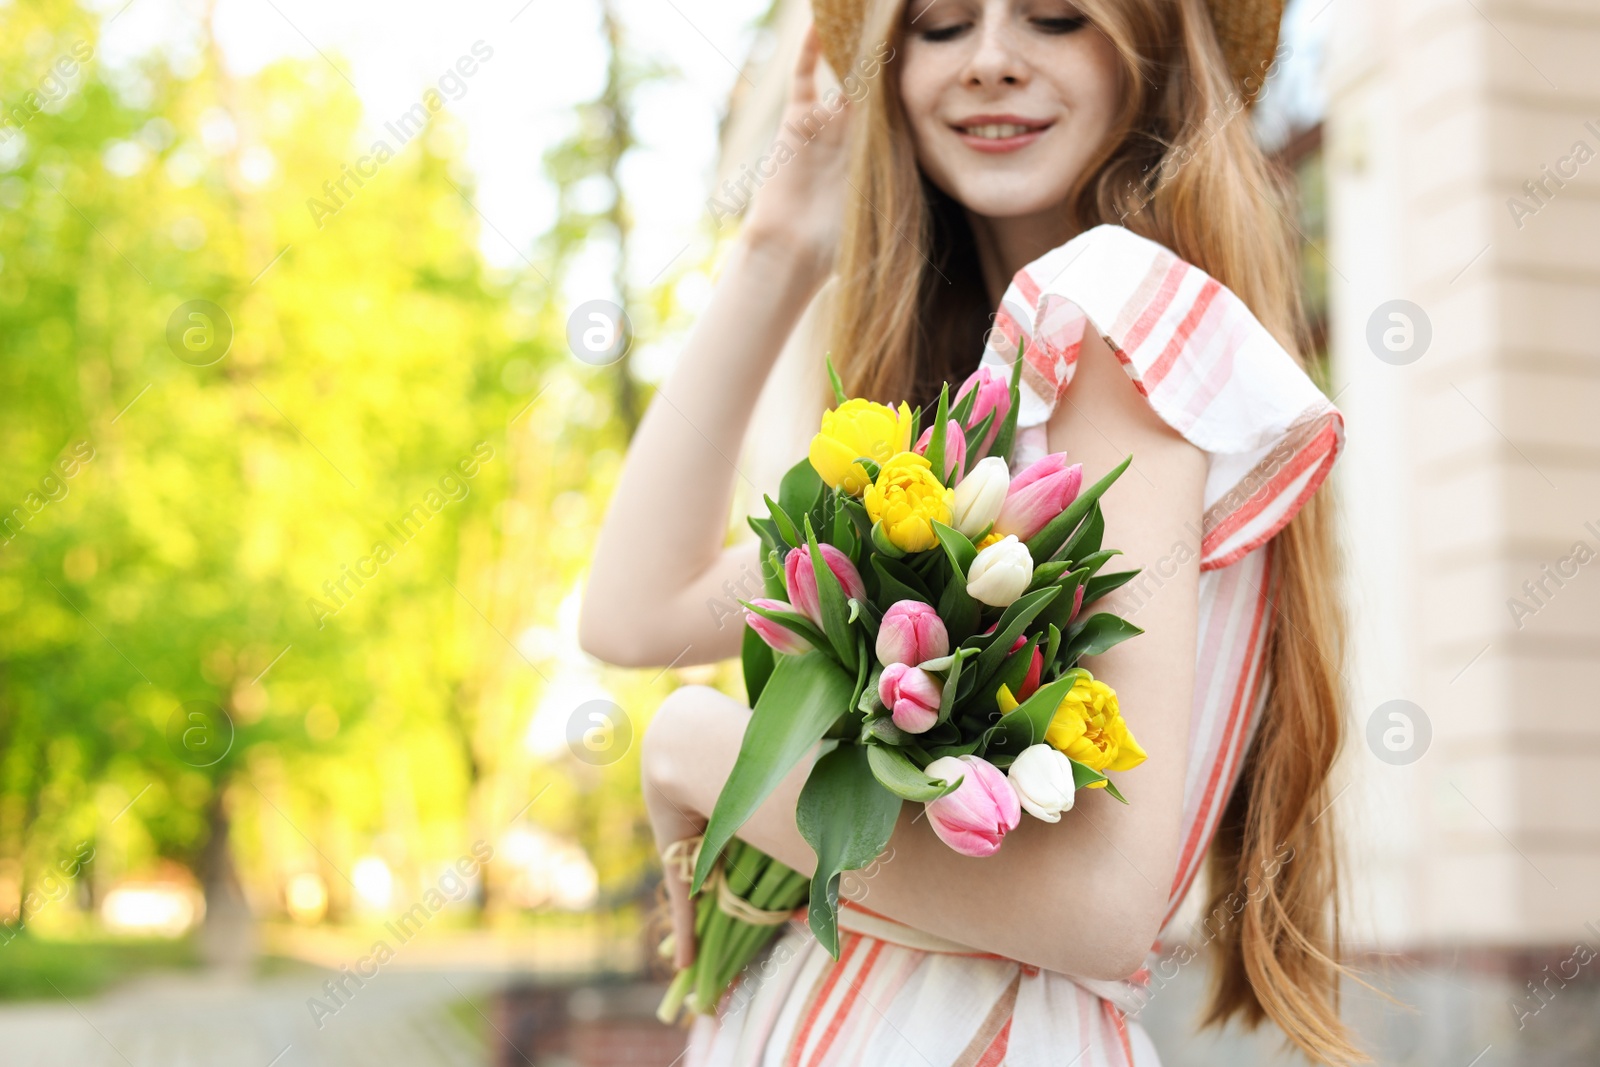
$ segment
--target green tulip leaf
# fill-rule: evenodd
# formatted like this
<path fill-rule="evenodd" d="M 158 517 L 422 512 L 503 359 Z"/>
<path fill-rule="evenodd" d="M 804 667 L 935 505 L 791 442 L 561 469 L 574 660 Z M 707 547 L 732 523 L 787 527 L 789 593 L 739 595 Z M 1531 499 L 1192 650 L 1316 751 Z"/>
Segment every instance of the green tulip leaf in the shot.
<path fill-rule="evenodd" d="M 860 743 L 874 742 L 898 747 L 907 744 L 912 736 L 907 734 L 894 724 L 892 718 L 882 709 L 880 704 L 878 710 L 870 715 L 862 724 L 859 736 Z"/>
<path fill-rule="evenodd" d="M 930 441 L 925 454 L 933 474 L 943 482 L 945 469 L 945 454 L 948 447 L 947 436 L 947 426 L 949 419 L 949 386 L 946 382 L 942 387 L 936 410 L 935 420 L 931 430 Z"/>
<path fill-rule="evenodd" d="M 969 473 L 984 456 L 982 446 L 994 422 L 996 412 L 991 410 L 977 423 L 965 431 L 965 439 L 967 450 L 963 473 Z"/>
<path fill-rule="evenodd" d="M 1061 630 L 1055 624 L 1046 624 L 1047 640 L 1043 656 L 1043 664 L 1041 677 L 1047 677 L 1056 660 L 1062 638 Z"/>
<path fill-rule="evenodd" d="M 1071 620 L 1076 589 L 1088 579 L 1088 569 L 1079 569 L 1059 578 L 1055 587 L 1060 590 L 1060 596 L 1044 611 L 1037 618 L 1038 625 L 1043 628 L 1053 625 L 1066 632 Z"/>
<path fill-rule="evenodd" d="M 950 664 L 943 682 L 941 704 L 936 722 L 942 724 L 949 721 L 958 698 L 963 665 L 968 659 L 979 654 L 975 650 L 962 648 L 949 656 Z M 930 669 L 925 663 L 924 669 Z"/>
<path fill-rule="evenodd" d="M 783 554 L 775 549 L 768 552 L 762 575 L 765 595 L 769 598 L 787 602 L 788 594 L 784 584 Z"/>
<path fill-rule="evenodd" d="M 1073 568 L 1073 563 L 1069 560 L 1050 561 L 1035 568 L 1032 580 L 1027 591 L 1029 592 L 1055 584 L 1059 578 Z"/>
<path fill-rule="evenodd" d="M 1096 613 L 1082 623 L 1069 635 L 1064 655 L 1067 662 L 1075 664 L 1081 657 L 1101 654 L 1116 645 L 1145 631 L 1120 617 L 1109 613 Z"/>
<path fill-rule="evenodd" d="M 818 505 L 827 489 L 808 458 L 797 463 L 786 472 L 780 483 L 778 499 L 784 511 L 795 521 L 814 510 Z M 799 543 L 798 536 L 794 544 Z"/>
<path fill-rule="evenodd" d="M 775 523 L 777 528 L 787 545 L 796 547 L 800 542 L 799 533 L 791 518 L 784 508 L 769 495 L 765 495 L 764 500 L 768 507 L 770 518 Z"/>
<path fill-rule="evenodd" d="M 951 643 L 965 642 L 976 630 L 981 619 L 981 605 L 966 592 L 964 580 L 954 576 L 945 586 L 936 607 L 940 617 L 945 623 Z"/>
<path fill-rule="evenodd" d="M 1102 542 L 1105 526 L 1101 504 L 1097 501 L 1091 508 L 1087 518 L 1057 553 L 1057 557 L 1076 562 L 1074 566 L 1083 566 L 1090 555 L 1099 551 Z"/>
<path fill-rule="evenodd" d="M 852 711 L 856 710 L 866 690 L 870 674 L 870 668 L 874 666 L 873 659 L 868 651 L 866 639 L 863 635 L 857 634 L 857 654 L 858 664 L 855 684 L 845 714 L 847 718 Z M 852 600 L 850 604 L 855 605 L 858 601 Z"/>
<path fill-rule="evenodd" d="M 1142 572 L 1142 568 L 1128 571 L 1113 572 L 1092 577 L 1086 582 L 1083 604 L 1088 605 L 1122 586 Z"/>
<path fill-rule="evenodd" d="M 859 554 L 859 538 L 853 521 L 844 509 L 834 512 L 831 543 L 842 551 L 855 562 Z"/>
<path fill-rule="evenodd" d="M 811 886 L 807 920 L 818 941 L 835 960 L 839 955 L 837 921 L 839 880 L 842 871 L 866 867 L 876 859 L 888 844 L 902 805 L 901 799 L 883 787 L 875 777 L 869 763 L 868 746 L 844 744 L 818 759 L 800 795 L 795 824 L 818 858 Z"/>
<path fill-rule="evenodd" d="M 694 874 L 693 891 L 698 892 L 719 854 L 743 824 L 810 749 L 817 744 L 848 704 L 855 681 L 821 651 L 802 655 L 780 657 L 754 705 L 740 747 L 739 754 L 711 814 Z"/>
<path fill-rule="evenodd" d="M 1044 685 L 1016 708 L 1006 714 L 988 731 L 987 744 L 989 748 L 1002 750 L 1014 755 L 1035 744 L 1043 743 L 1046 732 L 1062 699 L 1070 692 L 1079 677 L 1086 675 L 1085 671 L 1072 670 Z"/>
<path fill-rule="evenodd" d="M 1085 569 L 1092 575 L 1115 555 L 1122 554 L 1120 549 L 1101 549 L 1083 556 L 1075 560 L 1075 569 Z"/>
<path fill-rule="evenodd" d="M 969 390 L 969 391 L 954 402 L 950 410 L 950 417 L 960 425 L 965 426 L 974 408 L 977 397 L 977 389 Z"/>
<path fill-rule="evenodd" d="M 979 655 L 976 665 L 976 684 L 979 691 L 986 690 L 1017 638 L 1022 635 L 1028 624 L 1061 593 L 1060 587 L 1051 587 L 1023 595 L 1006 609 L 996 627 L 996 633 Z"/>
<path fill-rule="evenodd" d="M 753 629 L 746 625 L 742 640 L 741 661 L 748 702 L 752 704 L 757 702 L 775 666 L 775 653 Z"/>
<path fill-rule="evenodd" d="M 836 407 L 845 403 L 849 398 L 843 387 L 841 380 L 832 362 L 830 354 L 825 355 L 825 363 Z"/>
<path fill-rule="evenodd" d="M 1089 787 L 1096 782 L 1105 782 L 1103 789 L 1115 799 L 1124 804 L 1128 803 L 1108 776 L 1080 762 L 1069 758 L 1074 778 L 1075 789 L 1081 789 Z"/>
<path fill-rule="evenodd" d="M 932 525 L 942 547 L 954 570 L 954 576 L 964 584 L 968 573 L 977 554 L 977 550 L 971 541 L 957 530 L 935 520 Z"/>
<path fill-rule="evenodd" d="M 898 560 L 881 555 L 872 555 L 872 565 L 880 580 L 880 591 L 883 601 L 892 604 L 901 600 L 910 600 L 931 604 L 934 598 L 920 577 L 908 566 Z"/>
<path fill-rule="evenodd" d="M 880 785 L 903 800 L 926 803 L 952 792 L 959 784 L 959 779 L 954 783 L 947 783 L 941 779 L 931 778 L 911 761 L 900 749 L 876 744 L 865 745 L 871 770 Z"/>

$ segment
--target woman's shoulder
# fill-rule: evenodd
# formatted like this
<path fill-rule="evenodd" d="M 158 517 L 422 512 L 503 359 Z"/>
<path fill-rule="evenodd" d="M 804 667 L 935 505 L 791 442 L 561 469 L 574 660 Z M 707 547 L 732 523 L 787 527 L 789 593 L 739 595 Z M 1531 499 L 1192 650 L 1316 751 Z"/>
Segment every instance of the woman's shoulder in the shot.
<path fill-rule="evenodd" d="M 1116 225 L 1100 225 L 1045 254 L 1016 273 L 1002 301 L 984 361 L 1009 367 L 1020 347 L 1024 355 L 1019 427 L 1039 426 L 1048 420 L 1072 381 L 1086 329 L 1105 339 L 1135 388 L 1167 424 L 1209 455 L 1203 564 L 1208 570 L 1233 562 L 1274 535 L 1319 487 L 1344 447 L 1344 418 L 1293 356 L 1270 333 L 1231 290 L 1160 243 Z"/>

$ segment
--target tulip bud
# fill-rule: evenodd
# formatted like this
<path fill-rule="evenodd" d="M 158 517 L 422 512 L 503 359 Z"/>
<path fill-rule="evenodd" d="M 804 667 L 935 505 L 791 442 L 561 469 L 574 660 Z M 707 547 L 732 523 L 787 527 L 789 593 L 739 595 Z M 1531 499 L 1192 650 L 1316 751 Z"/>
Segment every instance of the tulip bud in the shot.
<path fill-rule="evenodd" d="M 1020 823 L 1021 806 L 1018 797 L 1005 775 L 991 764 L 975 755 L 934 759 L 924 770 L 928 777 L 946 782 L 961 781 L 954 791 L 926 804 L 928 821 L 940 839 L 959 854 L 976 857 L 989 856 L 999 849 L 1005 834 Z"/>
<path fill-rule="evenodd" d="M 1023 595 L 1033 577 L 1033 563 L 1027 548 L 1013 535 L 1008 535 L 998 542 L 980 551 L 969 569 L 966 588 L 969 595 L 982 603 L 996 607 L 1007 607 Z"/>
<path fill-rule="evenodd" d="M 981 365 L 962 385 L 957 391 L 954 402 L 958 403 L 968 393 L 977 390 L 977 395 L 966 425 L 970 429 L 979 425 L 990 412 L 994 411 L 994 419 L 979 449 L 980 454 L 987 455 L 1010 409 L 1010 387 L 1009 378 L 998 373 L 987 365 Z"/>
<path fill-rule="evenodd" d="M 1034 694 L 1041 676 L 1045 669 L 1045 656 L 1034 645 L 1034 659 L 1030 659 L 1027 670 L 1013 698 L 1019 704 Z M 1027 633 L 1018 633 L 1015 640 L 1011 642 L 1011 648 L 1005 650 L 1008 656 L 1027 644 Z M 999 622 L 996 618 L 983 633 L 994 633 Z M 1078 589 L 1083 589 L 1082 585 L 1078 585 Z"/>
<path fill-rule="evenodd" d="M 988 457 L 979 461 L 955 489 L 952 505 L 952 526 L 969 538 L 975 538 L 996 521 L 1004 505 L 1010 481 L 1005 461 L 998 457 Z"/>
<path fill-rule="evenodd" d="M 965 436 L 960 425 L 954 420 L 948 420 L 944 448 L 944 470 L 942 480 L 946 486 L 953 486 L 957 484 L 965 467 L 967 452 Z M 918 439 L 913 449 L 915 453 L 926 456 L 927 450 L 931 442 L 933 428 L 929 427 Z"/>
<path fill-rule="evenodd" d="M 776 652 L 793 655 L 801 654 L 812 649 L 811 643 L 785 626 L 768 619 L 747 608 L 745 612 L 745 620 L 758 636 Z M 768 598 L 757 598 L 750 601 L 752 605 L 774 611 L 793 612 L 794 608 L 784 601 Z"/>
<path fill-rule="evenodd" d="M 885 668 L 880 678 L 878 689 L 879 699 L 891 712 L 894 724 L 907 733 L 920 734 L 932 728 L 936 723 L 942 700 L 942 685 L 935 676 L 919 668 L 901 663 L 894 663 Z"/>
<path fill-rule="evenodd" d="M 1084 584 L 1079 584 L 1075 591 L 1073 605 L 1068 620 L 1069 625 L 1076 620 L 1081 609 L 1083 603 L 1085 588 Z"/>
<path fill-rule="evenodd" d="M 1062 813 L 1071 809 L 1074 803 L 1076 786 L 1069 758 L 1048 744 L 1039 744 L 1028 747 L 1016 757 L 1009 771 L 1009 781 L 1023 809 L 1040 820 L 1051 823 L 1058 822 Z"/>
<path fill-rule="evenodd" d="M 1019 701 L 1024 701 L 1038 689 L 1041 679 L 1044 658 L 1036 645 L 1032 650 L 1030 666 L 1018 688 L 1014 698 Z M 1014 654 L 1028 644 L 1027 636 L 1019 636 L 1009 651 Z"/>
<path fill-rule="evenodd" d="M 808 548 L 798 547 L 790 550 L 785 559 L 785 580 L 790 599 L 796 609 L 821 626 L 822 622 L 821 607 L 812 560 Z M 865 586 L 858 571 L 845 553 L 832 545 L 820 544 L 820 550 L 824 560 L 842 588 L 846 599 L 866 600 Z"/>
<path fill-rule="evenodd" d="M 1025 541 L 1034 536 L 1076 499 L 1082 485 L 1082 464 L 1066 465 L 1066 453 L 1053 453 L 1040 459 L 1019 473 L 1011 480 L 1004 504 L 995 522 L 996 532 L 1015 535 Z"/>
<path fill-rule="evenodd" d="M 897 663 L 915 665 L 948 655 L 949 641 L 946 627 L 934 608 L 917 600 L 901 600 L 892 605 L 885 613 L 879 627 L 875 650 L 880 663 L 886 666 Z"/>

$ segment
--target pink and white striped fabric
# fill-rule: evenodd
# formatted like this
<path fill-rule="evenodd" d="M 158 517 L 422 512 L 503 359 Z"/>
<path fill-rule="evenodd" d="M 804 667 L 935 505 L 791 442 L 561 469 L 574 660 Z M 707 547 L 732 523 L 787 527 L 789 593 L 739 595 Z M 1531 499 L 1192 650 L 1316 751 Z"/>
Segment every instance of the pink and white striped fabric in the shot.
<path fill-rule="evenodd" d="M 1168 424 L 1210 455 L 1198 549 L 1201 560 L 1197 662 L 1183 818 L 1184 836 L 1163 937 L 1200 869 L 1255 729 L 1268 684 L 1263 660 L 1269 626 L 1267 543 L 1320 486 L 1344 445 L 1343 417 L 1231 291 L 1163 247 L 1116 226 L 1100 225 L 1019 271 L 1004 298 L 984 362 L 1008 370 L 1022 342 L 1025 362 L 1015 467 L 1045 453 L 1045 424 L 1073 378 L 1082 332 L 1090 325 L 1107 340 L 1137 389 Z M 820 1067 L 826 1065 L 933 1067 L 1160 1067 L 1158 1055 L 1134 1016 L 1147 998 L 1150 970 L 1161 954 L 1159 938 L 1140 972 L 1121 982 L 1095 981 L 1049 972 L 942 940 L 852 904 L 842 908 L 840 959 L 834 962 L 797 921 L 730 993 L 716 1017 L 701 1017 L 691 1034 L 686 1067 Z M 1126 588 L 1138 597 L 1138 578 Z"/>

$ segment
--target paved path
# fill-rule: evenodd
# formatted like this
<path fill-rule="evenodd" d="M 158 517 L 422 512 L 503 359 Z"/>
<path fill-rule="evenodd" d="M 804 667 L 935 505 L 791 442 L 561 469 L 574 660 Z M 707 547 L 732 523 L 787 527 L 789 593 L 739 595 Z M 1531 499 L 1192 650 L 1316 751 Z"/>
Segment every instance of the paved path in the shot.
<path fill-rule="evenodd" d="M 484 975 L 382 972 L 354 994 L 343 1008 L 317 1025 L 307 1003 L 327 974 L 247 982 L 192 976 L 154 978 L 100 998 L 30 1002 L 0 1007 L 0 1063 L 7 1067 L 417 1067 L 488 1067 L 505 1043 L 478 1009 L 493 1015 L 483 996 L 498 984 Z"/>

